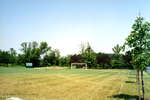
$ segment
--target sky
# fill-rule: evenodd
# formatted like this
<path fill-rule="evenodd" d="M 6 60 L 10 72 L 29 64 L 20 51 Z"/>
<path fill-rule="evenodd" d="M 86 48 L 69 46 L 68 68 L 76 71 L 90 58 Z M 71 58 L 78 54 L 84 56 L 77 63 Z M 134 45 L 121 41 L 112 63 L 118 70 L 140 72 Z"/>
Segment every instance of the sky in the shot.
<path fill-rule="evenodd" d="M 116 44 L 122 45 L 127 37 L 130 33 L 132 25 L 134 21 L 138 15 L 139 11 L 146 21 L 150 21 L 150 0 L 0 0 L 0 49 L 4 50 L 8 50 L 13 47 L 19 53 L 21 48 L 20 44 L 23 42 L 30 42 L 35 41 L 40 42 L 44 41 L 48 43 L 53 49 L 59 49 L 62 56 L 67 56 L 65 55 L 79 53 L 80 48 L 80 44 L 83 43 L 89 42 L 94 51 L 98 52 L 111 53 L 113 52 L 112 49 Z"/>

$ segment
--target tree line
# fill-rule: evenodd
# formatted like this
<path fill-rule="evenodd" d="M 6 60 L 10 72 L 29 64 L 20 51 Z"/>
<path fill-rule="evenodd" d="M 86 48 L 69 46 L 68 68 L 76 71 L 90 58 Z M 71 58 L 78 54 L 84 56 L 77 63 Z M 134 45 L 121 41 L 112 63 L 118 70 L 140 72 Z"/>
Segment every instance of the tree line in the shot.
<path fill-rule="evenodd" d="M 124 54 L 120 54 L 121 48 L 119 45 L 117 45 L 113 48 L 111 49 L 115 52 L 111 54 L 98 52 L 97 54 L 95 51 L 94 51 L 89 43 L 81 44 L 80 47 L 80 53 L 71 55 L 63 56 L 60 55 L 60 51 L 58 49 L 54 49 L 50 46 L 49 46 L 47 42 L 43 42 L 39 43 L 35 41 L 32 42 L 25 42 L 21 43 L 21 47 L 20 51 L 22 52 L 21 54 L 17 54 L 16 50 L 15 50 L 12 48 L 11 47 L 9 51 L 0 50 L 0 65 L 7 65 L 7 66 L 11 64 L 12 65 L 24 65 L 28 62 L 30 62 L 32 63 L 34 67 L 53 66 L 67 66 L 69 67 L 71 63 L 78 62 L 87 63 L 89 69 L 90 68 L 133 68 L 131 64 L 130 63 L 130 56 L 128 53 Z"/>

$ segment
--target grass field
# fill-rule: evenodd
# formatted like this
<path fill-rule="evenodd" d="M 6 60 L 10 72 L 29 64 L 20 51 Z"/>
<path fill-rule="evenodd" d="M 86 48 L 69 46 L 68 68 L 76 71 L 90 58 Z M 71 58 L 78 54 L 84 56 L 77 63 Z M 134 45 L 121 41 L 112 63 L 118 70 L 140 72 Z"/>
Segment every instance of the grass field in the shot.
<path fill-rule="evenodd" d="M 82 69 L 77 69 L 57 68 L 30 69 L 27 69 L 22 67 L 6 68 L 2 67 L 4 68 L 0 68 L 0 100 L 6 100 L 6 98 L 13 97 L 18 97 L 23 99 L 24 100 L 126 100 L 130 98 L 133 99 L 137 97 L 137 87 L 135 81 L 135 74 L 133 70 L 117 69 L 110 69 L 98 70 L 90 69 L 86 70 Z M 150 76 L 146 73 L 144 73 L 145 87 L 145 94 L 146 98 L 150 98 Z"/>

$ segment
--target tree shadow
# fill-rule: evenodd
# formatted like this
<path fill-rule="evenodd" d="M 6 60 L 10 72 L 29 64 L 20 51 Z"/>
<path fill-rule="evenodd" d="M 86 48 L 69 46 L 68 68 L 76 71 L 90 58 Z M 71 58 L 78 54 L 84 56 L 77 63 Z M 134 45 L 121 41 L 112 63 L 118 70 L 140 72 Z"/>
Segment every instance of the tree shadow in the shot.
<path fill-rule="evenodd" d="M 117 98 L 118 98 L 126 100 L 138 100 L 138 96 L 137 95 L 133 95 L 123 94 L 117 94 L 119 95 L 114 95 L 110 97 Z"/>
<path fill-rule="evenodd" d="M 125 83 L 136 83 L 133 81 L 125 81 Z"/>

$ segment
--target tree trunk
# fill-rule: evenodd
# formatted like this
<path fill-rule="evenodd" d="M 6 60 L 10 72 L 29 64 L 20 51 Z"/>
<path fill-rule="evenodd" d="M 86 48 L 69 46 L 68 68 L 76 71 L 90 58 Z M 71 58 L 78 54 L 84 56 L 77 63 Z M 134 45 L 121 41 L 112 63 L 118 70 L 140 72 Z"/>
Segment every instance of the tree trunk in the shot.
<path fill-rule="evenodd" d="M 142 88 L 143 99 L 141 100 L 144 100 L 144 84 L 143 75 L 143 71 L 141 71 L 141 76 Z"/>
<path fill-rule="evenodd" d="M 137 78 L 138 74 L 137 69 L 136 71 L 136 82 L 138 85 L 138 76 Z"/>
<path fill-rule="evenodd" d="M 139 74 L 139 69 L 137 69 L 137 77 L 138 89 L 138 94 L 139 98 L 137 99 L 141 100 L 140 91 L 140 76 L 139 78 L 140 74 L 139 76 L 140 72 Z"/>

